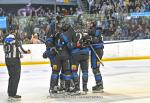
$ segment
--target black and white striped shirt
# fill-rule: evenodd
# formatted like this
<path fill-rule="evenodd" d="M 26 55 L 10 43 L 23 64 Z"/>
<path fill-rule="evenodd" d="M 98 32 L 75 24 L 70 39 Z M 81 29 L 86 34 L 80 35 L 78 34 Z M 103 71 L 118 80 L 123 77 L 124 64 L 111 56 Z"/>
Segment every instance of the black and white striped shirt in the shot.
<path fill-rule="evenodd" d="M 9 37 L 9 41 L 9 43 L 7 39 L 6 41 L 7 38 L 8 40 L 7 36 L 5 40 L 4 39 L 4 46 L 5 58 L 21 58 L 22 57 L 22 53 L 21 55 L 22 51 L 23 53 L 27 53 L 28 52 L 24 50 L 22 46 L 20 41 L 15 39 L 16 38 L 11 38 L 11 41 Z M 10 35 L 12 35 L 11 33 Z"/>

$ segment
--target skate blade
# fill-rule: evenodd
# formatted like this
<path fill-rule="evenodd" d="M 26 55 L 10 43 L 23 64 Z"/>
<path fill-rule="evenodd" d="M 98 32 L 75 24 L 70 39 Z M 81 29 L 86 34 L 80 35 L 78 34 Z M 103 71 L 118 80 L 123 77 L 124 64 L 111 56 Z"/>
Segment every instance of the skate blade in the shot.
<path fill-rule="evenodd" d="M 63 89 L 62 91 L 58 91 L 58 94 L 64 94 L 65 92 Z"/>
<path fill-rule="evenodd" d="M 89 93 L 84 91 L 80 93 L 82 94 L 80 95 L 87 95 Z"/>
<path fill-rule="evenodd" d="M 8 98 L 8 101 L 21 101 L 21 98 Z"/>
<path fill-rule="evenodd" d="M 91 91 L 94 93 L 104 93 L 104 91 L 102 90 L 98 90 L 100 91 Z"/>
<path fill-rule="evenodd" d="M 72 93 L 69 95 L 74 96 L 81 95 L 81 92 L 76 92 L 78 93 Z"/>
<path fill-rule="evenodd" d="M 63 94 L 65 93 L 53 93 L 55 94 L 50 94 L 50 96 L 48 97 L 55 98 L 61 98 L 67 95 Z"/>

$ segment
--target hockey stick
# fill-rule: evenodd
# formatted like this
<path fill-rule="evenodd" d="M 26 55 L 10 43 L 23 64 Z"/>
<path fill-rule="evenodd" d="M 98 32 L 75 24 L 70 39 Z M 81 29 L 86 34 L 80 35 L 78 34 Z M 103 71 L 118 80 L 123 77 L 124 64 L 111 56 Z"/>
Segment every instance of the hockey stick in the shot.
<path fill-rule="evenodd" d="M 136 39 L 139 35 L 137 35 L 130 40 L 122 41 L 111 42 L 103 43 L 105 44 L 109 44 L 120 43 L 131 42 Z M 96 56 L 99 61 L 102 65 L 103 66 L 104 66 L 103 62 L 101 60 L 98 55 L 94 49 L 92 45 L 90 45 L 90 47 Z"/>
<path fill-rule="evenodd" d="M 46 41 L 41 38 L 38 38 L 41 42 L 46 44 Z"/>
<path fill-rule="evenodd" d="M 79 67 L 79 74 L 78 78 L 79 82 L 78 80 L 79 84 L 79 89 L 80 87 L 80 83 L 81 79 L 80 81 L 81 71 L 81 67 L 79 65 L 78 69 Z"/>
<path fill-rule="evenodd" d="M 92 45 L 90 45 L 90 47 L 94 53 L 101 64 L 103 66 L 104 66 L 103 62 L 101 60 L 98 55 L 94 49 Z"/>
<path fill-rule="evenodd" d="M 109 42 L 103 43 L 105 44 L 109 44 L 122 43 L 131 42 L 135 40 L 139 35 L 134 36 L 131 40 L 123 40 L 119 41 Z"/>

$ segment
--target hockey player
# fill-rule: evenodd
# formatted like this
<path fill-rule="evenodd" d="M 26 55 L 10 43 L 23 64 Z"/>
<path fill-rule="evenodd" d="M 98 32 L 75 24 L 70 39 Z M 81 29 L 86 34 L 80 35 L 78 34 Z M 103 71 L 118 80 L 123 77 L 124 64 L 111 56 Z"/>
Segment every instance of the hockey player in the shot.
<path fill-rule="evenodd" d="M 95 22 L 92 22 L 88 33 L 92 38 L 92 46 L 97 54 L 98 54 L 99 58 L 101 59 L 103 55 L 103 47 L 104 49 L 102 37 L 101 33 L 102 29 L 100 26 L 99 22 L 98 20 L 97 26 Z M 103 92 L 103 83 L 102 76 L 100 70 L 100 63 L 92 49 L 91 50 L 91 68 L 92 68 L 96 83 L 96 86 L 92 87 L 93 92 Z"/>
<path fill-rule="evenodd" d="M 49 58 L 51 64 L 52 70 L 53 71 L 54 71 L 53 68 L 53 66 L 55 58 L 56 53 L 53 49 L 55 48 L 55 44 L 54 37 L 50 36 L 52 37 L 48 37 L 45 43 L 46 46 L 46 50 L 43 54 L 43 58 Z M 53 86 L 53 82 L 52 82 L 54 77 L 52 76 L 54 75 L 51 75 L 50 86 L 49 93 L 51 89 L 52 91 Z M 58 84 L 58 79 L 60 78 L 55 78 L 57 79 L 56 83 L 56 87 Z"/>
<path fill-rule="evenodd" d="M 55 37 L 51 37 L 53 36 L 49 37 L 48 37 L 45 43 L 46 45 L 46 50 L 43 54 L 43 58 L 49 58 L 51 64 L 52 70 L 53 72 L 54 70 L 53 71 L 53 66 L 55 59 L 56 54 L 57 56 L 57 51 L 55 45 Z M 56 84 L 54 88 L 56 91 L 60 90 L 58 91 L 63 91 L 65 87 L 64 85 L 64 81 L 63 77 L 64 75 L 63 74 L 63 70 L 62 70 L 60 75 L 61 76 L 57 76 L 57 79 Z M 53 87 L 53 81 L 52 83 L 53 79 L 56 79 L 52 76 L 54 75 L 51 75 L 50 86 L 49 92 L 51 92 L 51 91 Z M 58 86 L 59 78 L 60 77 L 60 86 Z"/>
<path fill-rule="evenodd" d="M 54 88 L 58 86 L 58 80 L 60 71 L 64 72 L 63 73 L 63 77 L 65 81 L 65 92 L 70 92 L 70 83 L 71 77 L 70 62 L 70 57 L 69 53 L 70 54 L 67 46 L 68 40 L 69 40 L 67 35 L 64 35 L 64 31 L 65 32 L 68 30 L 69 26 L 65 25 L 64 24 L 63 31 L 63 32 L 59 34 L 56 35 L 55 40 L 55 48 L 53 50 L 56 55 L 55 56 L 55 57 L 52 68 L 53 69 L 51 77 L 51 84 L 50 93 L 53 94 L 58 93 L 58 89 L 56 89 Z"/>
<path fill-rule="evenodd" d="M 89 50 L 87 42 L 88 39 L 86 35 L 85 38 L 82 34 L 76 33 L 78 34 L 72 34 L 72 38 L 71 43 L 72 41 L 71 45 L 72 43 L 71 58 L 72 58 L 71 61 L 72 76 L 75 87 L 73 91 L 75 94 L 79 94 L 80 88 L 79 82 L 78 69 L 79 65 L 80 65 L 82 72 L 82 76 L 83 86 L 82 84 L 83 89 L 83 93 L 87 94 L 86 93 L 88 92 L 87 84 L 88 80 L 88 70 L 89 60 L 88 62 L 89 58 Z"/>

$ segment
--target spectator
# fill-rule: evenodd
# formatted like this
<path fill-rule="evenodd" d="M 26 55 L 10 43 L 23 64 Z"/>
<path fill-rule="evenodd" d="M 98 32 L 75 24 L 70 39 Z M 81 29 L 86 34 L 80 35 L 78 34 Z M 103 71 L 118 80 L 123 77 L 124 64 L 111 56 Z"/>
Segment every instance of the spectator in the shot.
<path fill-rule="evenodd" d="M 132 24 L 129 30 L 129 36 L 131 37 L 135 36 L 136 30 L 136 28 L 134 24 Z"/>
<path fill-rule="evenodd" d="M 139 24 L 137 29 L 136 32 L 139 36 L 140 37 L 144 36 L 144 31 L 141 25 Z"/>
<path fill-rule="evenodd" d="M 145 31 L 144 30 L 145 35 L 150 37 L 150 28 L 147 27 Z"/>
<path fill-rule="evenodd" d="M 129 13 L 134 11 L 134 6 L 133 2 L 130 1 L 128 7 L 128 11 Z"/>
<path fill-rule="evenodd" d="M 2 36 L 3 38 L 3 33 L 1 29 L 0 31 L 0 43 L 1 43 L 3 39 Z"/>
<path fill-rule="evenodd" d="M 146 1 L 148 2 L 145 2 L 145 12 L 146 12 L 150 11 L 150 1 Z"/>
<path fill-rule="evenodd" d="M 34 26 L 34 22 L 35 21 L 31 20 L 29 22 L 24 29 L 25 29 L 25 33 L 26 31 L 28 36 L 30 39 L 32 34 L 33 34 Z"/>
<path fill-rule="evenodd" d="M 78 15 L 83 14 L 83 12 L 81 8 L 76 8 L 76 14 Z"/>
<path fill-rule="evenodd" d="M 124 37 L 128 37 L 129 33 L 129 25 L 128 24 L 124 24 L 122 28 L 122 36 Z"/>
<path fill-rule="evenodd" d="M 70 8 L 69 13 L 69 15 L 73 15 L 74 13 L 73 8 Z"/>
<path fill-rule="evenodd" d="M 89 6 L 89 12 L 92 13 L 93 13 L 94 4 L 94 0 L 88 0 Z"/>
<path fill-rule="evenodd" d="M 141 9 L 138 5 L 135 10 L 135 12 L 140 12 L 141 10 Z"/>
<path fill-rule="evenodd" d="M 32 43 L 30 44 L 41 44 L 41 42 L 38 38 L 38 34 L 34 34 L 34 36 L 33 34 L 30 42 Z"/>
<path fill-rule="evenodd" d="M 23 41 L 23 44 L 30 44 L 31 43 L 29 38 L 25 37 Z"/>
<path fill-rule="evenodd" d="M 69 14 L 68 12 L 67 9 L 63 9 L 62 11 L 64 16 L 70 15 Z"/>
<path fill-rule="evenodd" d="M 46 13 L 44 9 L 42 8 L 40 9 L 39 9 L 38 13 L 36 15 L 39 17 L 45 17 L 46 15 Z"/>
<path fill-rule="evenodd" d="M 117 37 L 122 37 L 122 29 L 119 25 L 118 28 L 116 30 L 115 34 L 119 36 Z"/>
<path fill-rule="evenodd" d="M 115 28 L 113 24 L 111 22 L 109 29 L 109 36 L 112 36 L 115 32 Z"/>
<path fill-rule="evenodd" d="M 107 5 L 106 2 L 104 2 L 100 10 L 101 10 L 100 13 L 104 14 L 107 9 Z"/>
<path fill-rule="evenodd" d="M 119 0 L 118 8 L 119 8 L 121 12 L 122 12 L 125 5 L 124 4 L 124 0 Z"/>
<path fill-rule="evenodd" d="M 0 16 L 4 16 L 5 12 L 4 11 L 1 7 L 0 9 Z"/>

